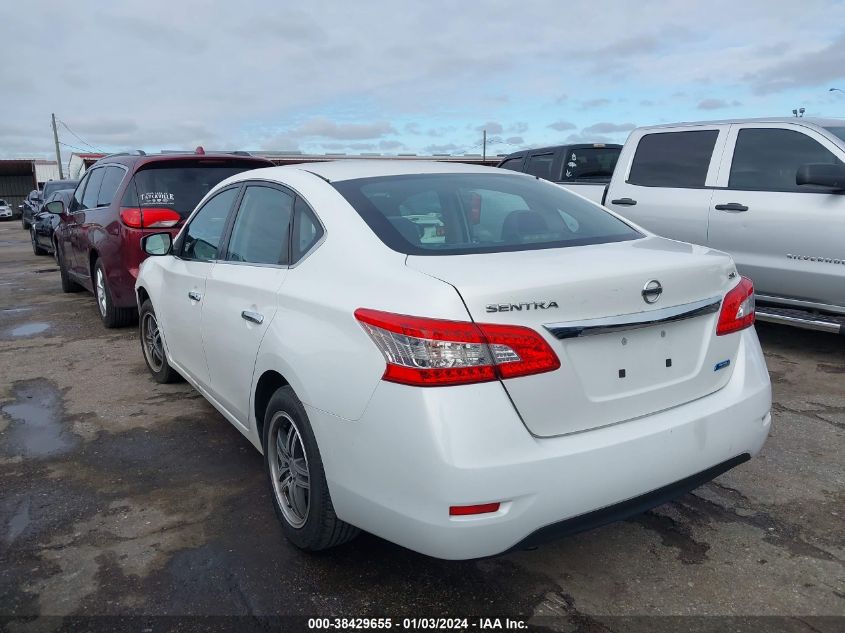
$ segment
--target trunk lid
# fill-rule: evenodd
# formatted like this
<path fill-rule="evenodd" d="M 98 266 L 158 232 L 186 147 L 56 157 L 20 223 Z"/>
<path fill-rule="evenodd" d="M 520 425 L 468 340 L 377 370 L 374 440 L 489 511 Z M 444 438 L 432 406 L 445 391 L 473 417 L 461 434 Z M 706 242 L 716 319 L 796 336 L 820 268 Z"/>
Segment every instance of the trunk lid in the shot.
<path fill-rule="evenodd" d="M 528 429 L 537 436 L 554 436 L 597 428 L 660 411 L 703 397 L 723 387 L 730 377 L 740 341 L 738 335 L 715 336 L 719 302 L 738 281 L 732 260 L 726 253 L 651 236 L 637 241 L 555 249 L 452 256 L 409 256 L 406 265 L 455 286 L 475 322 L 530 326 L 547 340 L 562 362 L 557 371 L 502 381 Z M 642 290 L 654 279 L 663 287 L 659 298 L 652 304 L 645 302 Z M 690 318 L 647 323 L 697 309 Z M 624 322 L 626 329 L 613 329 Z"/>

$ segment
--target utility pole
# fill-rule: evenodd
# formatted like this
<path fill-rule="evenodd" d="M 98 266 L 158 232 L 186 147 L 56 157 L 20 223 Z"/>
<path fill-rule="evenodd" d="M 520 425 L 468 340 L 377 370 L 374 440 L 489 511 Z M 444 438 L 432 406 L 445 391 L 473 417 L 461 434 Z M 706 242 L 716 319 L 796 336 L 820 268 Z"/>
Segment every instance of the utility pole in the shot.
<path fill-rule="evenodd" d="M 56 157 L 59 173 L 59 180 L 64 180 L 63 176 L 62 163 L 60 151 L 56 123 L 56 118 L 54 113 L 52 113 L 52 124 L 54 140 L 55 147 Z"/>
<path fill-rule="evenodd" d="M 482 165 L 486 164 L 486 153 L 487 133 L 485 128 L 483 131 L 483 154 Z"/>

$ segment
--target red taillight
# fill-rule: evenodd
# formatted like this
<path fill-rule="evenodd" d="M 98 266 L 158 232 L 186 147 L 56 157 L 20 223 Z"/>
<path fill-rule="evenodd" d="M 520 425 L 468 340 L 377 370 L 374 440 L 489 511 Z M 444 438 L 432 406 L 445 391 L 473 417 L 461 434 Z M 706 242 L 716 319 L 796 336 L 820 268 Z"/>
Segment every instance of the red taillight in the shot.
<path fill-rule="evenodd" d="M 560 367 L 559 359 L 545 340 L 537 333 L 528 327 L 453 321 L 417 317 L 360 308 L 354 312 L 357 319 L 382 353 L 388 365 L 382 379 L 403 384 L 419 386 L 441 386 L 483 382 L 553 371 Z"/>
<path fill-rule="evenodd" d="M 140 208 L 127 208 L 125 207 L 120 209 L 120 216 L 123 223 L 127 226 L 133 228 L 142 228 L 142 217 Z"/>
<path fill-rule="evenodd" d="M 755 319 L 755 308 L 754 289 L 752 281 L 746 277 L 741 277 L 740 282 L 727 293 L 723 301 L 716 332 L 719 336 L 735 332 L 753 326 Z"/>
<path fill-rule="evenodd" d="M 152 207 L 136 208 L 122 207 L 120 211 L 120 216 L 123 223 L 127 226 L 133 228 L 167 228 L 175 226 L 181 220 L 181 216 L 173 209 Z"/>
<path fill-rule="evenodd" d="M 490 503 L 464 506 L 450 506 L 449 511 L 450 516 L 461 516 L 483 514 L 497 512 L 500 507 L 499 501 L 494 503 Z"/>

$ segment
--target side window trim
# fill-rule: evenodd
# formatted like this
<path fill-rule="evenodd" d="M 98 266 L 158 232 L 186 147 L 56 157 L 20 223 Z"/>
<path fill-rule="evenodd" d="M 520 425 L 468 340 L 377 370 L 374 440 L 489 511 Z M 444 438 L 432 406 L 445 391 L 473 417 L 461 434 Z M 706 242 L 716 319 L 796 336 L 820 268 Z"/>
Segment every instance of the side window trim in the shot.
<path fill-rule="evenodd" d="M 292 241 L 292 229 L 294 222 L 296 201 L 299 196 L 295 191 L 277 182 L 262 180 L 248 180 L 239 182 L 241 189 L 230 212 L 218 252 L 219 257 L 216 262 L 222 264 L 280 268 L 290 268 Z M 292 200 L 291 205 L 291 219 L 288 225 L 287 238 L 287 264 L 272 264 L 232 261 L 228 259 L 230 255 L 229 247 L 235 223 L 240 212 L 240 208 L 248 186 L 260 186 L 275 189 L 290 196 Z"/>
<path fill-rule="evenodd" d="M 219 261 L 219 256 L 221 252 L 226 252 L 228 248 L 228 242 L 233 222 L 234 210 L 238 208 L 242 197 L 244 188 L 243 183 L 239 181 L 222 188 L 209 197 L 199 206 L 192 212 L 179 234 L 174 245 L 173 252 L 173 256 L 184 261 L 199 261 L 194 259 L 184 257 L 185 236 L 187 235 L 190 226 L 198 214 L 212 200 L 224 192 L 233 189 L 237 188 L 238 192 L 227 213 L 227 218 L 222 232 L 217 250 L 218 257 L 213 260 L 203 263 L 214 263 Z"/>

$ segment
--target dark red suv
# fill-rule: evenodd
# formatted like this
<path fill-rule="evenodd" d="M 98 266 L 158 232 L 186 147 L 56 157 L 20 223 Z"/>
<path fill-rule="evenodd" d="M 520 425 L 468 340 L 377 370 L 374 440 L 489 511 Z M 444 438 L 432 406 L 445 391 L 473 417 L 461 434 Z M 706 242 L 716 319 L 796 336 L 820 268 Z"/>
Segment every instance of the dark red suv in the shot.
<path fill-rule="evenodd" d="M 196 153 L 170 153 L 150 155 L 140 152 L 109 155 L 101 159 L 87 171 L 75 190 L 69 209 L 62 209 L 56 233 L 57 251 L 63 292 L 73 292 L 86 289 L 94 293 L 103 322 L 108 328 L 128 325 L 136 319 L 137 311 L 134 287 L 140 264 L 145 257 L 139 241 L 144 235 L 169 229 L 175 237 L 185 219 L 209 190 L 224 179 L 239 172 L 273 165 L 270 161 L 245 154 L 206 154 L 199 147 Z"/>

